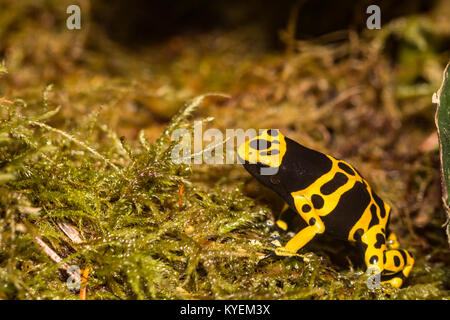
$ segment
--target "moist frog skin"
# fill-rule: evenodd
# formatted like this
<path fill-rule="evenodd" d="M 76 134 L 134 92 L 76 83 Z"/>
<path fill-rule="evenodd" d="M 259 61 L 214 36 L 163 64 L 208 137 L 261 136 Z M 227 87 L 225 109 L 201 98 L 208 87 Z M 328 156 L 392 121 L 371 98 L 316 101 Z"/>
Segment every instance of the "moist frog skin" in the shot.
<path fill-rule="evenodd" d="M 290 231 L 293 226 L 294 216 L 299 215 L 308 225 L 294 235 L 284 246 L 276 248 L 274 254 L 278 256 L 292 256 L 316 236 L 325 233 L 336 238 L 356 243 L 360 249 L 367 268 L 381 273 L 381 283 L 388 283 L 397 288 L 401 287 L 411 270 L 414 263 L 412 255 L 406 250 L 400 248 L 396 235 L 388 230 L 391 207 L 379 197 L 355 168 L 346 162 L 306 147 L 285 136 L 277 129 L 270 129 L 238 146 L 238 156 L 245 169 L 263 185 L 273 190 L 287 203 L 288 207 L 275 223 L 282 231 Z"/>

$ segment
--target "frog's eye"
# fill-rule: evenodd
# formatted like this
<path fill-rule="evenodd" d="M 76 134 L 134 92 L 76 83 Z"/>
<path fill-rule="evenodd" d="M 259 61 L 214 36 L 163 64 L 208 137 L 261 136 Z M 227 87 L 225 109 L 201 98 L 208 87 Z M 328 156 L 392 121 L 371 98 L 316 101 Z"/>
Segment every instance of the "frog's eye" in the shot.
<path fill-rule="evenodd" d="M 263 151 L 259 154 L 262 156 L 267 156 L 278 155 L 280 153 L 279 150 L 275 149 L 273 150 L 267 151 Z"/>
<path fill-rule="evenodd" d="M 255 139 L 257 140 L 252 140 L 249 144 L 249 145 L 252 149 L 259 150 L 266 150 L 270 148 L 271 146 L 271 142 L 263 139 Z"/>
<path fill-rule="evenodd" d="M 278 176 L 271 176 L 270 178 L 270 182 L 275 185 L 281 184 L 279 183 L 281 182 Z"/>

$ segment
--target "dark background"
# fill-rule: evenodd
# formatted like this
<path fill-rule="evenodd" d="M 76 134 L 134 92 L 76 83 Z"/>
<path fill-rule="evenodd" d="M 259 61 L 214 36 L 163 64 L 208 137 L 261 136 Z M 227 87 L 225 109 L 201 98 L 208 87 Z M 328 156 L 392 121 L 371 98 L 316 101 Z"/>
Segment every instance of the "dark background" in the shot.
<path fill-rule="evenodd" d="M 368 6 L 374 4 L 380 6 L 382 25 L 397 17 L 426 12 L 435 5 L 435 0 L 359 1 L 346 0 L 338 1 L 329 1 L 325 0 L 307 1 L 288 0 L 266 1 L 250 0 L 246 1 L 232 0 L 218 0 L 214 1 L 202 0 L 133 0 L 116 2 L 101 0 L 92 3 L 92 19 L 105 28 L 112 39 L 124 43 L 136 45 L 146 45 L 160 41 L 177 34 L 211 31 L 218 28 L 223 29 L 235 29 L 244 26 L 257 26 L 265 36 L 269 47 L 276 48 L 283 48 L 279 35 L 279 30 L 285 28 L 291 12 L 295 6 L 300 7 L 296 29 L 296 39 L 310 39 L 336 30 L 349 29 L 362 30 L 369 15 L 365 13 Z"/>

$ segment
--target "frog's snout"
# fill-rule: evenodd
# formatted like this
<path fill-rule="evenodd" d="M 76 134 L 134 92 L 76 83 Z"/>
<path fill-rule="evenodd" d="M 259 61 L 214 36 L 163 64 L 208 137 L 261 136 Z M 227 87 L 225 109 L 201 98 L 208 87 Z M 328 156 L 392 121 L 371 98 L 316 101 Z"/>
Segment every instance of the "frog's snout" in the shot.
<path fill-rule="evenodd" d="M 240 145 L 239 145 L 237 154 L 238 162 L 242 164 L 249 164 L 250 162 L 248 154 L 249 150 L 248 142 L 245 142 Z"/>

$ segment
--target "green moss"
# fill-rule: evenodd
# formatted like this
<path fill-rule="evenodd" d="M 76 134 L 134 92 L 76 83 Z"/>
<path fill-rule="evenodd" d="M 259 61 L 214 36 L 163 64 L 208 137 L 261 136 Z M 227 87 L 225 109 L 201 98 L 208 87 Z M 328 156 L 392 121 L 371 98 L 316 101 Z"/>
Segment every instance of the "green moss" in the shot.
<path fill-rule="evenodd" d="M 90 298 L 153 299 L 192 298 L 242 299 L 265 298 L 300 299 L 311 298 L 381 298 L 386 293 L 367 291 L 363 277 L 358 280 L 353 273 L 339 273 L 331 269 L 328 262 L 311 253 L 304 262 L 293 258 L 257 264 L 259 260 L 270 246 L 270 229 L 264 225 L 268 212 L 243 195 L 240 187 L 230 191 L 218 186 L 212 189 L 199 188 L 190 182 L 191 170 L 188 166 L 174 164 L 163 150 L 170 150 L 171 142 L 168 136 L 171 131 L 184 123 L 187 115 L 204 97 L 200 97 L 183 109 L 154 144 L 134 147 L 122 146 L 130 152 L 128 160 L 117 151 L 117 146 L 110 142 L 108 159 L 70 134 L 50 127 L 35 119 L 49 119 L 48 115 L 29 117 L 27 110 L 12 104 L 4 104 L 8 112 L 2 123 L 2 133 L 7 133 L 1 145 L 2 176 L 9 176 L 2 184 L 0 191 L 2 210 L 2 243 L 0 273 L 3 285 L 0 289 L 3 298 L 76 298 L 66 285 L 68 275 L 64 266 L 45 254 L 35 237 L 41 238 L 62 258 L 64 263 L 92 270 L 87 285 Z M 429 291 L 421 287 L 396 294 L 399 298 L 412 296 L 438 297 L 443 294 L 436 287 Z M 60 226 L 62 222 L 71 226 L 77 237 L 72 236 Z"/>

